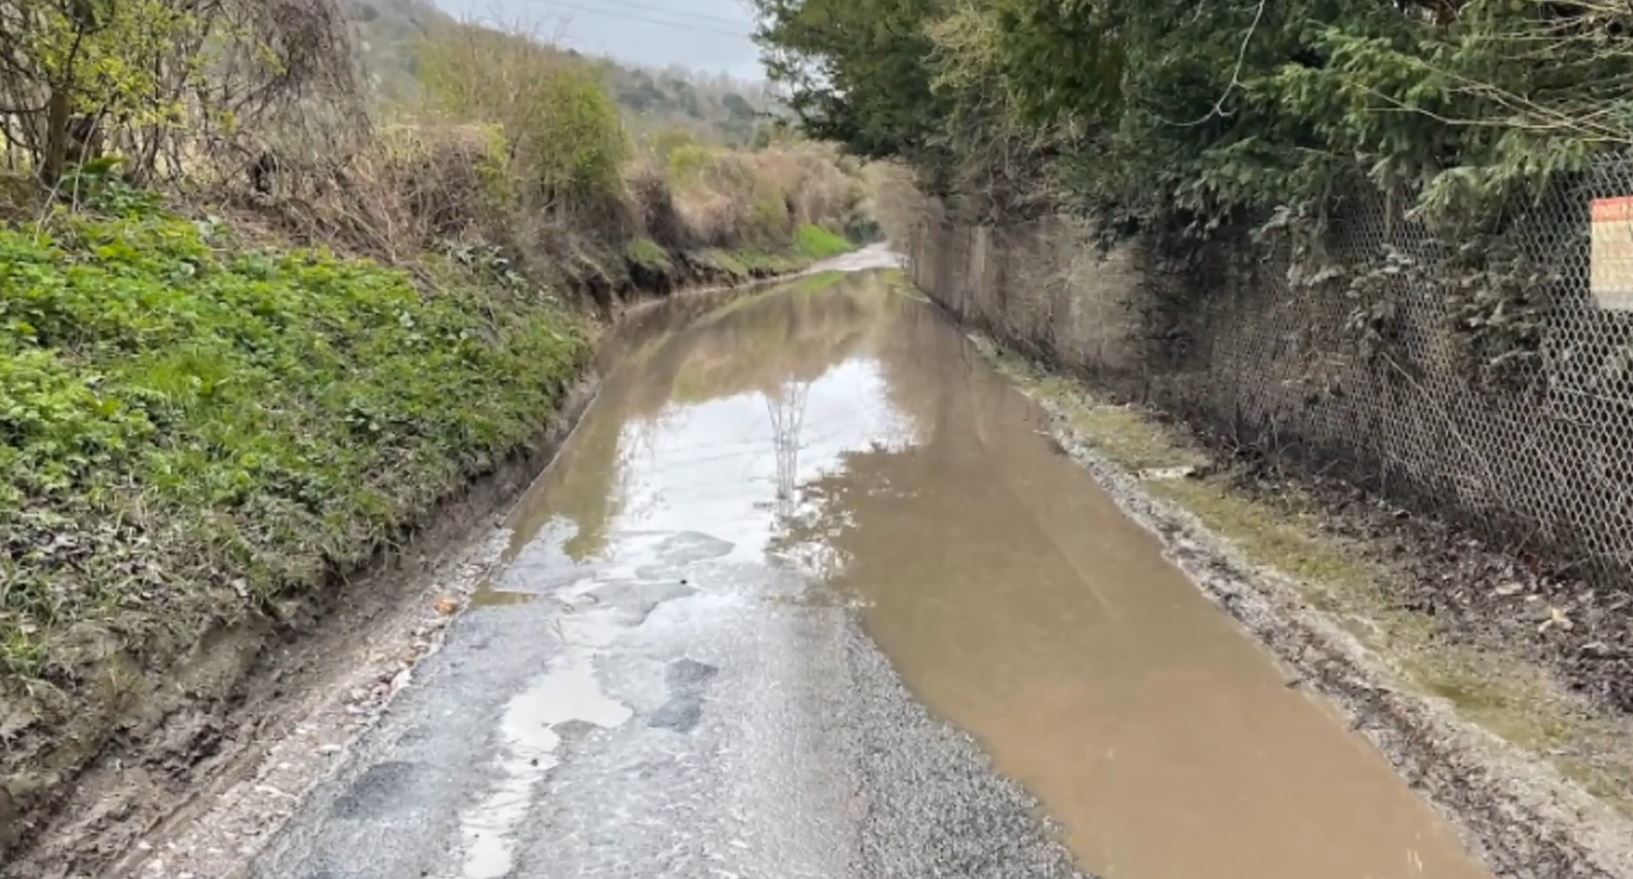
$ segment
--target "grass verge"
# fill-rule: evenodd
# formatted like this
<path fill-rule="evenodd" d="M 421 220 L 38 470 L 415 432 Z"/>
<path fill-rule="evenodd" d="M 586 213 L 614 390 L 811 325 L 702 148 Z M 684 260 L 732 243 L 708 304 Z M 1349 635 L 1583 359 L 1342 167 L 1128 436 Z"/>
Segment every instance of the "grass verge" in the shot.
<path fill-rule="evenodd" d="M 788 249 L 774 250 L 752 248 L 730 249 L 716 248 L 703 250 L 695 257 L 698 264 L 736 281 L 768 278 L 802 271 L 816 262 L 851 251 L 855 248 L 850 242 L 819 229 L 834 239 L 818 246 L 803 241 Z"/>

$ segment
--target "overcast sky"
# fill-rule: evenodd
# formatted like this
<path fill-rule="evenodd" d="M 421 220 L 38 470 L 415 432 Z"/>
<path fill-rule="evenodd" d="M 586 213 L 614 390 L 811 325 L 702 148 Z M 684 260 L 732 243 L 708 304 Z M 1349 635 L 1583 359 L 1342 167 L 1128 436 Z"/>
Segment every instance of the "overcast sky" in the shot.
<path fill-rule="evenodd" d="M 609 55 L 624 61 L 656 67 L 678 64 L 708 73 L 725 72 L 742 79 L 759 80 L 765 78 L 751 36 L 755 20 L 747 0 L 435 0 L 439 6 L 458 17 L 508 24 L 524 24 L 565 45 L 590 54 Z"/>

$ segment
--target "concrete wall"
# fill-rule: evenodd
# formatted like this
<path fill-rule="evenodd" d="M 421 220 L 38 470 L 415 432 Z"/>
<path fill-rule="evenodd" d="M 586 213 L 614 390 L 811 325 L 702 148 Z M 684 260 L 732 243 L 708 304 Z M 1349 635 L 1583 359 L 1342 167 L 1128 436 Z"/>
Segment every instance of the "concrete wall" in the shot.
<path fill-rule="evenodd" d="M 1633 575 L 1633 315 L 1599 308 L 1588 289 L 1585 197 L 1565 192 L 1560 215 L 1521 228 L 1523 249 L 1547 269 L 1530 295 L 1542 302 L 1546 332 L 1515 384 L 1497 388 L 1470 375 L 1466 315 L 1430 273 L 1383 274 L 1362 293 L 1339 284 L 1300 284 L 1290 254 L 1240 234 L 1233 246 L 1215 247 L 1202 259 L 1163 260 L 1148 243 L 1125 244 L 1103 254 L 1084 222 L 1057 216 L 1001 228 L 948 221 L 940 205 L 926 202 L 907 236 L 912 277 L 927 294 L 961 320 L 1122 397 L 1150 404 L 1211 433 L 1270 452 L 1297 466 L 1345 476 L 1414 509 L 1464 522 L 1492 538 L 1581 564 L 1584 572 L 1626 583 Z M 1443 262 L 1448 249 L 1418 228 L 1385 219 L 1380 209 L 1334 225 L 1324 245 L 1353 278 L 1381 268 L 1388 253 L 1407 254 L 1417 267 Z M 1356 320 L 1375 313 L 1386 343 L 1369 345 Z"/>
<path fill-rule="evenodd" d="M 918 286 L 961 319 L 988 330 L 1036 356 L 1099 375 L 1130 377 L 1146 372 L 1140 326 L 1145 291 L 1141 252 L 1131 244 L 1101 255 L 1088 227 L 1070 218 L 1051 217 L 1014 227 L 999 228 L 939 222 L 915 226 L 909 248 L 910 270 Z"/>

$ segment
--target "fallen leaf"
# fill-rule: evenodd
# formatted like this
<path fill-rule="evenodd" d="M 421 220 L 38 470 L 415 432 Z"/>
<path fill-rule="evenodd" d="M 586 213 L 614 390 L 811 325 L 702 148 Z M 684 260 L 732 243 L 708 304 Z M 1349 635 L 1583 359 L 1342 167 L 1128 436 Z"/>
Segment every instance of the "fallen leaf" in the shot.
<path fill-rule="evenodd" d="M 1538 632 L 1543 633 L 1556 626 L 1567 631 L 1574 628 L 1574 624 L 1561 609 L 1554 607 L 1549 608 L 1550 617 L 1538 627 Z"/>
<path fill-rule="evenodd" d="M 443 616 L 450 616 L 456 613 L 459 609 L 459 602 L 452 598 L 444 597 L 439 599 L 435 602 L 434 607 L 437 613 Z"/>

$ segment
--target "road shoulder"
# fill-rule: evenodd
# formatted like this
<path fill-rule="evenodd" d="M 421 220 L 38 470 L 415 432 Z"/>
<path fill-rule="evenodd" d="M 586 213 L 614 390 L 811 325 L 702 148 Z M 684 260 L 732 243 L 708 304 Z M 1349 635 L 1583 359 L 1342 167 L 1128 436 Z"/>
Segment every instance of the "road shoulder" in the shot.
<path fill-rule="evenodd" d="M 1588 877 L 1633 876 L 1633 725 L 1615 709 L 1570 688 L 1554 669 L 1500 636 L 1512 627 L 1484 625 L 1468 614 L 1436 613 L 1422 601 L 1421 578 L 1446 573 L 1418 563 L 1433 551 L 1402 533 L 1380 533 L 1359 524 L 1321 495 L 1288 483 L 1257 479 L 1150 412 L 1105 401 L 1083 383 L 1048 372 L 974 334 L 975 345 L 1049 412 L 1055 439 L 1063 450 L 1092 472 L 1128 515 L 1161 537 L 1169 558 L 1287 665 L 1290 686 L 1307 686 L 1326 694 L 1407 779 L 1449 817 L 1473 850 L 1503 876 Z M 1498 580 L 1484 588 L 1509 590 L 1522 601 L 1543 591 L 1516 580 Z"/>

